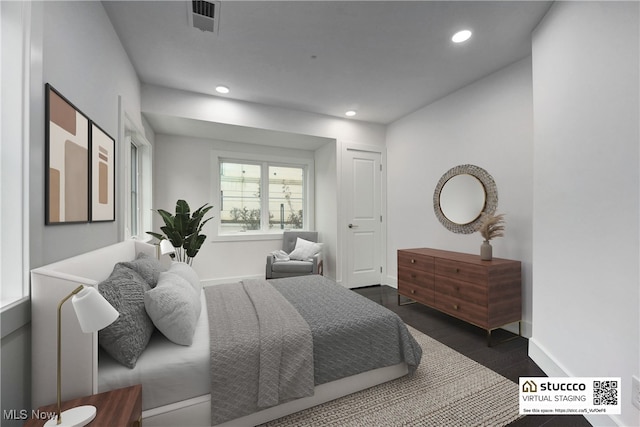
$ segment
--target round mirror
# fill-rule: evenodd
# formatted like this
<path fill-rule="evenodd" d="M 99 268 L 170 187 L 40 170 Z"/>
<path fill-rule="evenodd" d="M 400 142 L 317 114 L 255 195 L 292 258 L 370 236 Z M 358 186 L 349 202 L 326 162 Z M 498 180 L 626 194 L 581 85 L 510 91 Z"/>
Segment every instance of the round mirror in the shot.
<path fill-rule="evenodd" d="M 484 209 L 486 198 L 484 187 L 480 181 L 475 176 L 468 174 L 461 174 L 451 177 L 444 185 L 440 194 L 440 208 L 444 216 L 449 220 L 457 224 L 467 224 L 477 219 Z"/>
<path fill-rule="evenodd" d="M 433 203 L 435 213 L 440 222 L 449 230 L 456 233 L 471 234 L 479 229 L 482 213 L 492 215 L 496 210 L 498 201 L 497 188 L 493 179 L 489 173 L 478 166 L 470 165 L 459 165 L 446 172 L 439 181 L 434 192 Z"/>

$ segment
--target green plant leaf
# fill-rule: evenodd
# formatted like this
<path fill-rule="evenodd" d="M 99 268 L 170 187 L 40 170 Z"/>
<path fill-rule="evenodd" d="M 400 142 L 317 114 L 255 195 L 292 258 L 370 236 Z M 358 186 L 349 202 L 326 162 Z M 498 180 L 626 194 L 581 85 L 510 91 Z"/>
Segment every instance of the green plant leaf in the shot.
<path fill-rule="evenodd" d="M 185 248 L 187 256 L 191 257 L 195 257 L 202 245 L 206 239 L 206 235 L 191 235 L 188 244 Z"/>
<path fill-rule="evenodd" d="M 175 221 L 174 226 L 177 232 L 184 236 L 189 234 L 188 226 L 190 218 L 190 208 L 187 202 L 183 200 L 178 200 L 176 204 L 176 208 Z"/>
<path fill-rule="evenodd" d="M 146 233 L 158 239 L 159 240 L 164 240 L 166 237 L 164 235 L 154 232 L 147 231 Z"/>
<path fill-rule="evenodd" d="M 168 211 L 161 209 L 159 209 L 155 212 L 158 212 L 162 218 L 166 226 L 173 227 L 174 225 L 174 216 L 170 213 Z"/>

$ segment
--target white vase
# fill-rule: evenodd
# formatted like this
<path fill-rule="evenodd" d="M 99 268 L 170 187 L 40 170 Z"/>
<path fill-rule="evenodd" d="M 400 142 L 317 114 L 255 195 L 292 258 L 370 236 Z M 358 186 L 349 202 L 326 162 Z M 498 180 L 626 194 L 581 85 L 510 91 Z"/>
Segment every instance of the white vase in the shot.
<path fill-rule="evenodd" d="M 480 253 L 481 260 L 492 260 L 492 247 L 488 240 L 486 240 L 481 244 Z"/>

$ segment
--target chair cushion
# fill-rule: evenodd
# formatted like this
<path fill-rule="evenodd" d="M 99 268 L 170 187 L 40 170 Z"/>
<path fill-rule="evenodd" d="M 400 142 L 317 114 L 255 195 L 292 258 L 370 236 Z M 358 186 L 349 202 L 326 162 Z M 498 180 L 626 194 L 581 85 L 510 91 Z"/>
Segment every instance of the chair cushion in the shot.
<path fill-rule="evenodd" d="M 297 238 L 295 249 L 289 254 L 290 260 L 307 260 L 311 258 L 321 251 L 321 244 L 309 241 L 299 238 Z"/>
<path fill-rule="evenodd" d="M 283 244 L 282 249 L 287 253 L 292 252 L 295 248 L 297 242 L 297 238 L 301 238 L 308 241 L 314 242 L 318 242 L 318 233 L 314 231 L 284 231 L 283 234 Z"/>
<path fill-rule="evenodd" d="M 272 265 L 272 271 L 280 273 L 301 273 L 305 274 L 313 272 L 313 261 L 302 261 L 290 260 L 292 261 L 274 262 Z"/>

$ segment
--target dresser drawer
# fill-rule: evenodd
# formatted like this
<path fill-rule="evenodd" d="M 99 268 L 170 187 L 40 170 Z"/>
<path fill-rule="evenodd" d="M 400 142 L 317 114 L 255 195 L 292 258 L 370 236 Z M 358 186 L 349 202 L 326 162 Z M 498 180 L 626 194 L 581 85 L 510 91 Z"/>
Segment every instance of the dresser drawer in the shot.
<path fill-rule="evenodd" d="M 434 273 L 434 258 L 430 256 L 408 252 L 409 251 L 398 251 L 398 268 L 400 272 L 403 267 L 410 268 L 414 270 L 418 270 L 429 273 Z"/>
<path fill-rule="evenodd" d="M 483 266 L 470 263 L 461 262 L 454 260 L 439 258 L 435 258 L 435 272 L 437 275 L 444 276 L 475 283 L 487 283 L 488 275 L 487 269 Z"/>
<path fill-rule="evenodd" d="M 435 281 L 435 290 L 440 294 L 447 295 L 460 300 L 463 301 L 471 302 L 478 305 L 486 306 L 488 299 L 487 290 L 486 286 L 477 285 L 470 282 L 467 282 L 444 276 L 436 276 Z"/>
<path fill-rule="evenodd" d="M 429 288 L 433 289 L 434 283 L 434 274 L 431 272 L 426 272 L 421 270 L 417 270 L 410 268 L 402 268 L 398 270 L 398 283 L 404 283 L 411 284 L 417 287 L 422 287 Z"/>
<path fill-rule="evenodd" d="M 398 294 L 403 295 L 415 301 L 425 304 L 429 305 L 433 305 L 434 299 L 434 291 L 433 287 L 428 288 L 421 286 L 417 286 L 410 282 L 398 282 Z"/>
<path fill-rule="evenodd" d="M 486 306 L 480 305 L 445 294 L 436 291 L 434 294 L 434 308 L 458 318 L 481 327 L 487 327 L 487 310 Z"/>

